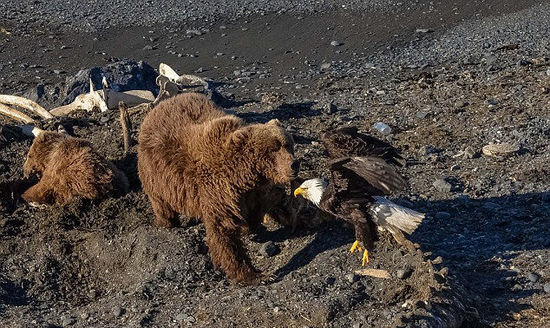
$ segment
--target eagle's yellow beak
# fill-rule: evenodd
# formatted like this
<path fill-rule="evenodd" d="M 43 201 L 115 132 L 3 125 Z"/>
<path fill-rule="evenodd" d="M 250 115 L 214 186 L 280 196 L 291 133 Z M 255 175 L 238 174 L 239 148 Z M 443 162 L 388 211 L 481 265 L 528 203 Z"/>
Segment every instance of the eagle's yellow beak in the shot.
<path fill-rule="evenodd" d="M 303 195 L 305 191 L 301 187 L 297 187 L 299 188 L 295 189 L 294 193 L 294 197 L 298 197 L 298 195 Z"/>

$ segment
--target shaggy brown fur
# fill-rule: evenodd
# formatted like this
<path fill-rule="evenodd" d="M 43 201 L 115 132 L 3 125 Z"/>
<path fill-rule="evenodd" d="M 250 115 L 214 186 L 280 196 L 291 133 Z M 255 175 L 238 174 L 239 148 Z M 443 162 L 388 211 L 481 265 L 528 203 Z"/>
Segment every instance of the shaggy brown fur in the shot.
<path fill-rule="evenodd" d="M 201 218 L 205 225 L 210 254 L 214 265 L 222 268 L 230 278 L 240 282 L 253 283 L 259 276 L 251 264 L 240 239 L 241 234 L 247 232 L 250 226 L 259 225 L 270 204 L 264 200 L 269 197 L 274 185 L 287 183 L 295 177 L 298 169 L 293 152 L 293 140 L 275 120 L 265 124 L 244 125 L 240 119 L 232 115 L 228 115 L 218 109 L 215 104 L 202 95 L 190 93 L 179 95 L 161 102 L 145 118 L 139 135 L 138 158 L 139 174 L 144 190 L 149 196 L 155 215 L 154 225 L 172 228 L 175 213 Z"/>
<path fill-rule="evenodd" d="M 63 133 L 45 131 L 35 138 L 27 156 L 24 166 L 24 173 L 26 177 L 32 174 L 36 174 L 40 177 L 40 181 L 23 193 L 22 198 L 30 203 L 47 204 L 56 203 L 62 205 L 69 203 L 73 198 L 78 197 L 89 199 L 94 199 L 117 193 L 128 192 L 128 182 L 126 176 L 113 164 L 97 153 L 89 142 L 82 139 L 71 137 Z"/>

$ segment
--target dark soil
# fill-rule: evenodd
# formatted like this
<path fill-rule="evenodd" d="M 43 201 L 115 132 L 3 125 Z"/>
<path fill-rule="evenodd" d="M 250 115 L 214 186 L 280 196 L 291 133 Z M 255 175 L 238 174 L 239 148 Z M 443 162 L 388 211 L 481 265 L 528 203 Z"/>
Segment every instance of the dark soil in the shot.
<path fill-rule="evenodd" d="M 547 327 L 550 321 L 550 168 L 550 77 L 548 4 L 512 14 L 532 3 L 501 2 L 456 9 L 442 1 L 426 14 L 413 8 L 400 16 L 384 10 L 375 14 L 334 11 L 299 16 L 287 15 L 254 16 L 206 27 L 163 25 L 102 30 L 94 33 L 67 31 L 66 26 L 39 20 L 29 23 L 9 18 L 0 24 L 15 33 L 0 36 L 0 87 L 2 93 L 21 94 L 41 83 L 49 90 L 63 90 L 65 78 L 91 66 L 104 66 L 121 58 L 147 61 L 154 66 L 164 61 L 182 73 L 195 73 L 218 80 L 217 90 L 237 104 L 228 110 L 253 123 L 279 118 L 295 136 L 297 154 L 302 160 L 302 178 L 326 175 L 326 157 L 317 139 L 324 130 L 350 123 L 380 138 L 372 124 L 382 120 L 394 130 L 387 139 L 409 159 L 403 174 L 410 180 L 410 189 L 393 199 L 428 215 L 412 239 L 421 246 L 417 253 L 400 247 L 384 232 L 372 253 L 370 267 L 389 271 L 391 279 L 355 276 L 353 272 L 360 267 L 360 256 L 347 252 L 354 238 L 351 228 L 305 209 L 296 230 L 270 220 L 264 229 L 249 236 L 246 243 L 255 266 L 277 277 L 274 283 L 252 287 L 233 286 L 210 262 L 201 222 L 182 218 L 182 226 L 171 230 L 152 228 L 152 211 L 137 179 L 135 148 L 125 157 L 117 113 L 75 113 L 63 121 L 75 135 L 91 140 L 101 152 L 129 175 L 132 191 L 123 197 L 95 202 L 78 201 L 66 207 L 34 208 L 18 201 L 17 195 L 32 182 L 23 180 L 22 165 L 32 140 L 24 137 L 4 119 L 0 143 L 0 324 L 7 327 L 137 327 L 195 326 L 200 327 L 474 327 Z M 480 154 L 483 145 L 504 142 L 521 145 L 520 151 L 503 159 Z M 134 141 L 145 112 L 132 114 Z M 451 184 L 451 192 L 439 191 L 432 184 L 440 178 Z M 281 250 L 270 258 L 263 249 L 271 241 Z M 398 279 L 398 270 L 406 270 L 411 277 Z M 41 124 L 53 129 L 60 119 Z M 416 32 L 416 28 L 433 28 L 433 33 Z M 367 26 L 368 38 L 356 27 Z M 331 40 L 344 43 L 332 48 Z M 187 29 L 201 29 L 200 35 Z"/>

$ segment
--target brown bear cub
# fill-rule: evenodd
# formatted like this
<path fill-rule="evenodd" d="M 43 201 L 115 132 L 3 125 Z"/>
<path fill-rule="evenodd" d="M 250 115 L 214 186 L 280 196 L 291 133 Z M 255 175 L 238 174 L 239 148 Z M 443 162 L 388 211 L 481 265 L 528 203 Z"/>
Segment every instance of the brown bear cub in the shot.
<path fill-rule="evenodd" d="M 259 224 L 271 205 L 267 200 L 274 185 L 287 183 L 296 177 L 299 165 L 294 156 L 294 144 L 292 138 L 275 120 L 265 124 L 246 125 L 236 116 L 226 114 L 217 108 L 215 104 L 201 94 L 187 93 L 163 101 L 146 115 L 141 127 L 138 150 L 138 169 L 143 188 L 149 197 L 155 216 L 154 225 L 172 228 L 175 212 L 202 219 L 205 225 L 209 250 L 214 265 L 223 269 L 230 278 L 238 282 L 247 283 L 257 282 L 260 275 L 253 267 L 240 239 L 241 234 L 248 232 L 249 227 Z"/>
<path fill-rule="evenodd" d="M 128 180 L 122 171 L 95 151 L 90 142 L 79 138 L 72 137 L 64 133 L 41 131 L 35 138 L 27 156 L 23 169 L 25 177 L 36 174 L 41 180 L 23 193 L 22 198 L 29 203 L 66 205 L 76 197 L 91 199 L 101 198 L 106 196 L 124 193 L 128 191 Z"/>

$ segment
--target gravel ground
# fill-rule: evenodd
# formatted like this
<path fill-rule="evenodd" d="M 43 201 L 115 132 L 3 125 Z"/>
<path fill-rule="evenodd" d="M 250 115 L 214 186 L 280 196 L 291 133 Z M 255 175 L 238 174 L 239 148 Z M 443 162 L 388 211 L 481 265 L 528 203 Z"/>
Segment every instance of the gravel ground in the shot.
<path fill-rule="evenodd" d="M 295 234 L 273 222 L 246 241 L 256 265 L 266 271 L 278 271 L 280 279 L 272 285 L 245 289 L 230 285 L 221 273 L 212 268 L 205 250 L 203 225 L 193 221 L 171 231 L 150 228 L 151 212 L 135 175 L 135 157 L 123 158 L 115 114 L 77 114 L 69 123 L 76 134 L 89 139 L 128 173 L 134 190 L 124 197 L 95 204 L 82 203 L 40 211 L 20 203 L 16 208 L 0 206 L 0 279 L 1 321 L 7 326 L 158 326 L 283 326 L 371 327 L 376 326 L 425 327 L 546 327 L 550 321 L 550 268 L 549 236 L 550 72 L 548 20 L 550 9 L 548 2 L 485 1 L 458 5 L 448 1 L 395 5 L 380 2 L 349 6 L 350 10 L 327 10 L 336 3 L 292 5 L 299 17 L 286 14 L 256 15 L 256 8 L 274 12 L 291 6 L 275 2 L 250 4 L 249 17 L 232 22 L 215 12 L 224 5 L 187 7 L 194 19 L 204 15 L 221 20 L 210 22 L 168 19 L 165 26 L 157 11 L 146 17 L 124 10 L 109 20 L 114 24 L 138 21 L 150 26 L 106 30 L 92 33 L 68 31 L 67 27 L 93 30 L 105 25 L 89 18 L 81 23 L 82 5 L 55 7 L 59 2 L 35 2 L 31 17 L 28 1 L 11 5 L 0 22 L 14 33 L 0 38 L 0 88 L 7 93 L 27 93 L 49 107 L 60 103 L 73 76 L 81 69 L 100 66 L 125 58 L 147 61 L 155 67 L 165 61 L 182 73 L 194 72 L 221 82 L 217 90 L 237 103 L 227 109 L 252 122 L 278 118 L 296 135 L 298 155 L 303 159 L 303 178 L 326 174 L 325 156 L 316 138 L 329 127 L 351 124 L 382 138 L 372 126 L 380 120 L 393 128 L 388 140 L 402 150 L 410 164 L 402 171 L 412 184 L 409 191 L 395 197 L 397 201 L 428 214 L 426 221 L 412 238 L 421 245 L 421 253 L 409 253 L 384 236 L 373 253 L 373 267 L 389 270 L 392 280 L 350 276 L 358 263 L 346 253 L 353 233 L 337 222 L 311 219 L 311 215 L 303 214 L 304 226 Z M 21 179 L 21 165 L 31 141 L 17 136 L 0 145 L 0 187 Z M 520 146 L 518 152 L 497 158 L 482 154 L 483 146 L 504 143 Z M 281 251 L 270 258 L 264 251 L 271 240 Z M 108 2 L 88 12 L 105 12 L 117 2 Z M 411 278 L 399 279 L 401 270 L 412 271 Z M 36 83 L 43 84 L 44 95 L 37 95 Z M 377 10 L 358 13 L 365 5 Z M 140 114 L 133 117 L 136 127 L 142 118 Z M 74 15 L 66 15 L 67 8 L 75 8 Z M 357 33 L 357 26 L 366 27 L 364 33 Z M 318 25 L 328 28 L 320 36 Z M 237 9 L 238 1 L 225 5 Z"/>

